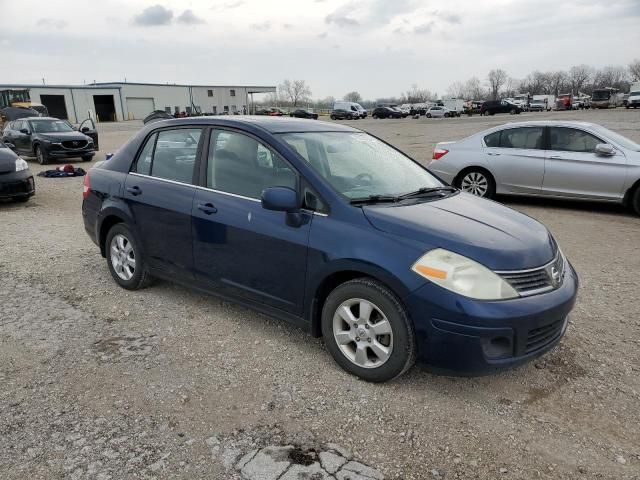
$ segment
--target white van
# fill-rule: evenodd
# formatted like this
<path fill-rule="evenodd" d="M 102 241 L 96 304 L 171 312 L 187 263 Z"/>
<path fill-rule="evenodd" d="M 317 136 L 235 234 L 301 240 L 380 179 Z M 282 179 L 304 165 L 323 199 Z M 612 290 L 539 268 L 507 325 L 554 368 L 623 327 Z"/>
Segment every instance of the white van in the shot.
<path fill-rule="evenodd" d="M 360 118 L 367 118 L 367 110 L 362 107 L 359 103 L 346 101 L 336 101 L 333 106 L 333 110 L 345 110 L 355 112 L 359 114 Z"/>
<path fill-rule="evenodd" d="M 631 85 L 629 94 L 626 105 L 626 108 L 630 108 L 633 107 L 634 109 L 640 107 L 640 82 L 636 82 Z"/>
<path fill-rule="evenodd" d="M 451 112 L 453 116 L 460 117 L 464 110 L 465 101 L 463 99 L 453 98 L 449 98 L 447 99 L 443 99 L 443 106 Z"/>

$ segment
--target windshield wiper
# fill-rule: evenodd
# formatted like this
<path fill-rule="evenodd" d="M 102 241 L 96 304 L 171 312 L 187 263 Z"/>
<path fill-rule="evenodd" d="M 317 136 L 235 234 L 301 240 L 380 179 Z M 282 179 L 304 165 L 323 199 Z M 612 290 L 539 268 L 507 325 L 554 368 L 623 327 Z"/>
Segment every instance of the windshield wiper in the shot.
<path fill-rule="evenodd" d="M 448 192 L 454 192 L 458 190 L 454 187 L 450 186 L 443 186 L 439 187 L 432 187 L 430 188 L 424 187 L 412 192 L 411 192 L 395 197 L 399 200 L 424 196 L 429 195 L 433 193 Z"/>
<path fill-rule="evenodd" d="M 393 203 L 398 201 L 398 197 L 394 196 L 384 195 L 370 195 L 366 197 L 352 198 L 349 203 L 356 205 L 361 204 L 388 203 Z"/>

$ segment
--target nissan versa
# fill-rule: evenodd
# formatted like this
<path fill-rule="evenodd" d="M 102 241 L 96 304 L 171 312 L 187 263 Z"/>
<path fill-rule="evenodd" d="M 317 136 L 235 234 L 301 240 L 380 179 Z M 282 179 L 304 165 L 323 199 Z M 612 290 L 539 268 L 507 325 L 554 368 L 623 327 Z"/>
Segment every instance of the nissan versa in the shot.
<path fill-rule="evenodd" d="M 383 382 L 404 373 L 418 360 L 436 369 L 472 375 L 521 364 L 550 350 L 564 334 L 578 288 L 577 275 L 544 225 L 501 205 L 452 188 L 395 148 L 360 130 L 332 123 L 280 118 L 243 117 L 235 119 L 205 117 L 159 121 L 146 126 L 108 161 L 90 170 L 84 185 L 83 217 L 86 230 L 100 250 L 116 283 L 127 289 L 145 288 L 155 276 L 184 283 L 291 322 L 322 338 L 340 367 L 368 381 Z"/>

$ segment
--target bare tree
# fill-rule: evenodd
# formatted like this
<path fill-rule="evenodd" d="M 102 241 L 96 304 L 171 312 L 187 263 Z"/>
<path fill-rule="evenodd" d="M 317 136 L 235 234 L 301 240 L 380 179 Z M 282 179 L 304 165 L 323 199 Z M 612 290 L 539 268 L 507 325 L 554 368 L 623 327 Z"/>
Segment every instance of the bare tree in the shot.
<path fill-rule="evenodd" d="M 571 87 L 572 92 L 577 94 L 577 93 L 585 88 L 589 81 L 592 77 L 593 73 L 593 69 L 589 65 L 580 64 L 582 65 L 573 66 L 569 71 L 568 77 L 568 81 Z"/>
<path fill-rule="evenodd" d="M 305 80 L 295 80 L 291 81 L 287 79 L 279 86 L 280 93 L 291 102 L 293 107 L 297 106 L 298 102 L 306 98 L 310 97 L 312 93 L 310 89 Z"/>
<path fill-rule="evenodd" d="M 466 98 L 474 100 L 480 100 L 486 98 L 486 92 L 484 88 L 483 90 L 480 80 L 474 76 L 465 82 Z"/>
<path fill-rule="evenodd" d="M 348 93 L 344 96 L 344 100 L 347 101 L 351 102 L 358 103 L 362 101 L 362 96 L 357 91 L 353 91 Z"/>
<path fill-rule="evenodd" d="M 535 71 L 528 74 L 522 82 L 520 87 L 522 91 L 528 92 L 533 95 L 543 93 L 548 85 L 548 80 L 547 75 L 539 71 Z"/>
<path fill-rule="evenodd" d="M 594 88 L 603 87 L 612 87 L 625 91 L 629 88 L 628 72 L 624 67 L 618 66 L 607 66 L 598 72 L 597 78 L 599 85 L 594 82 Z"/>
<path fill-rule="evenodd" d="M 447 95 L 456 98 L 466 98 L 466 86 L 460 81 L 456 81 L 449 86 L 447 90 Z"/>
<path fill-rule="evenodd" d="M 566 72 L 562 71 L 553 71 L 545 74 L 546 78 L 546 90 L 548 94 L 558 95 L 560 91 L 565 89 L 568 83 L 568 76 Z"/>
<path fill-rule="evenodd" d="M 629 71 L 632 81 L 640 81 L 640 59 L 635 59 L 634 61 L 630 63 L 628 67 Z"/>
<path fill-rule="evenodd" d="M 504 70 L 500 69 L 494 69 L 489 72 L 487 79 L 488 81 L 492 99 L 497 100 L 500 89 L 505 83 L 507 79 L 508 75 Z"/>
<path fill-rule="evenodd" d="M 419 89 L 417 84 L 413 84 L 411 89 L 401 96 L 401 100 L 405 103 L 423 103 L 433 98 L 433 97 L 430 91 L 425 89 Z"/>
<path fill-rule="evenodd" d="M 508 77 L 505 82 L 504 92 L 505 96 L 509 97 L 513 97 L 517 93 L 520 88 L 522 82 L 512 77 Z"/>

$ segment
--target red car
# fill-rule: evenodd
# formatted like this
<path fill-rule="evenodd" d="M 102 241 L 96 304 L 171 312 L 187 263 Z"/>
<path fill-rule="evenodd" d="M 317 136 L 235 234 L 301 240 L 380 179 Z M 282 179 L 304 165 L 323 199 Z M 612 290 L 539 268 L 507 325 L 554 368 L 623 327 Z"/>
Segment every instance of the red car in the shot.
<path fill-rule="evenodd" d="M 283 116 L 284 114 L 284 113 L 281 109 L 277 108 L 272 108 L 270 114 L 269 112 L 269 116 Z"/>

